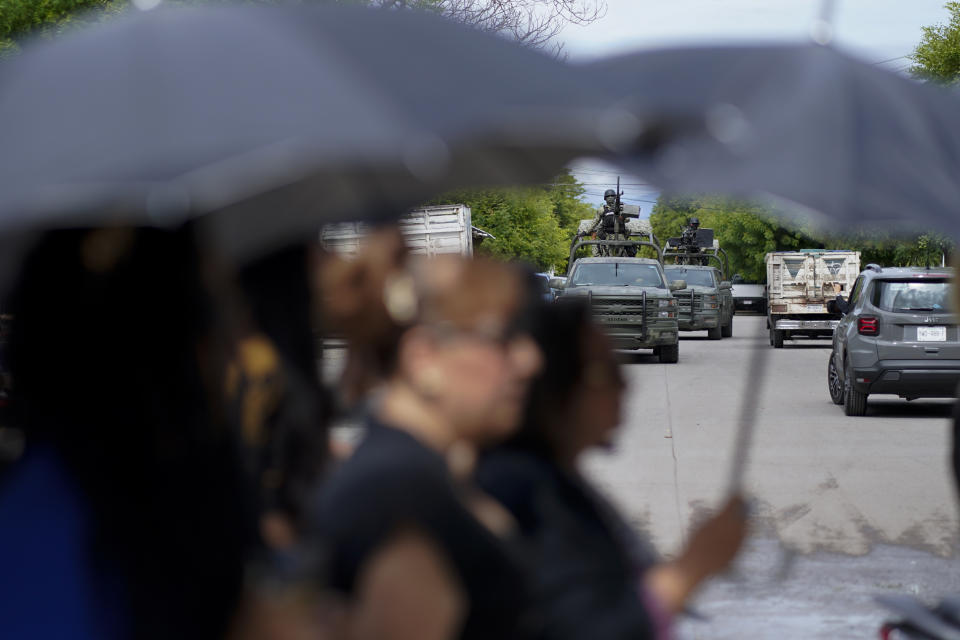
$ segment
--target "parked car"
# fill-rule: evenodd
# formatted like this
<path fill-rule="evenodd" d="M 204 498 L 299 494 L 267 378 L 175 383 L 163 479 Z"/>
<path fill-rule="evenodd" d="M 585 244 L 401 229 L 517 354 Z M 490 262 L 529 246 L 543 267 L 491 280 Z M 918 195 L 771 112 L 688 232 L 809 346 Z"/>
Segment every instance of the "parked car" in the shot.
<path fill-rule="evenodd" d="M 954 272 L 948 268 L 883 268 L 870 264 L 857 278 L 847 300 L 840 296 L 829 304 L 843 315 L 834 333 L 832 349 L 828 364 L 828 389 L 833 403 L 844 406 L 845 413 L 850 416 L 866 415 L 868 395 L 893 394 L 910 400 L 923 397 L 954 397 L 960 378 L 960 330 L 950 302 Z"/>
<path fill-rule="evenodd" d="M 759 283 L 745 281 L 741 275 L 735 274 L 732 280 L 732 292 L 735 311 L 740 312 L 767 314 L 767 302 L 766 285 Z"/>

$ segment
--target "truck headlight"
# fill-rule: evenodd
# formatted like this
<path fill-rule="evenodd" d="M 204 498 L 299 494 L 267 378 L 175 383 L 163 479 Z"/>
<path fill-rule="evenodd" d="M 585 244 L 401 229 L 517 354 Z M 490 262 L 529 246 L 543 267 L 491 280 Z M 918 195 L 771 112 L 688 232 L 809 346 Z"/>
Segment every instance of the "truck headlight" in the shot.
<path fill-rule="evenodd" d="M 660 299 L 658 302 L 658 306 L 661 308 L 669 307 L 674 306 L 675 302 L 673 299 Z"/>

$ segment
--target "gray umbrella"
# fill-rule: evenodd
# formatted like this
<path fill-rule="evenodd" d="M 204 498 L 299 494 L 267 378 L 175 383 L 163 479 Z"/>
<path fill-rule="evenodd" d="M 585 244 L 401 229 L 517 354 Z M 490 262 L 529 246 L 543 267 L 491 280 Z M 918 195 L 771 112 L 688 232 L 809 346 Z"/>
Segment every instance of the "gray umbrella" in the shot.
<path fill-rule="evenodd" d="M 623 117 L 656 134 L 656 144 L 640 152 L 628 148 L 622 157 L 624 164 L 667 190 L 757 195 L 764 192 L 802 205 L 844 225 L 870 221 L 907 222 L 958 230 L 960 193 L 960 99 L 947 91 L 918 83 L 816 44 L 788 46 L 741 46 L 668 50 L 634 54 L 595 63 L 589 72 L 607 76 L 605 85 L 615 87 Z"/>
<path fill-rule="evenodd" d="M 37 43 L 16 59 L 0 64 L 0 121 L 5 122 L 0 157 L 0 231 L 121 221 L 143 224 L 175 224 L 189 216 L 204 214 L 228 250 L 246 257 L 318 228 L 318 222 L 389 214 L 447 187 L 538 180 L 553 174 L 576 154 L 596 149 L 591 91 L 584 91 L 580 71 L 512 43 L 463 28 L 428 14 L 343 8 L 218 7 L 170 9 L 135 15 L 50 43 Z"/>

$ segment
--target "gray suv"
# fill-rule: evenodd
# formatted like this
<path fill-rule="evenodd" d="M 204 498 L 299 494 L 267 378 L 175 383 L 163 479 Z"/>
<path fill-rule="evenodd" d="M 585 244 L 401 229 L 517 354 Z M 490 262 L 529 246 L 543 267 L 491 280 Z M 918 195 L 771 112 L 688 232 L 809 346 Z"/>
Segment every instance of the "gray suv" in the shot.
<path fill-rule="evenodd" d="M 910 400 L 922 397 L 954 397 L 960 380 L 960 336 L 951 304 L 953 270 L 948 268 L 884 268 L 869 264 L 854 283 L 849 299 L 838 298 L 829 304 L 844 315 L 833 334 L 833 346 L 828 365 L 828 388 L 833 403 L 844 406 L 846 416 L 865 416 L 868 396 L 874 394 L 893 394 Z"/>

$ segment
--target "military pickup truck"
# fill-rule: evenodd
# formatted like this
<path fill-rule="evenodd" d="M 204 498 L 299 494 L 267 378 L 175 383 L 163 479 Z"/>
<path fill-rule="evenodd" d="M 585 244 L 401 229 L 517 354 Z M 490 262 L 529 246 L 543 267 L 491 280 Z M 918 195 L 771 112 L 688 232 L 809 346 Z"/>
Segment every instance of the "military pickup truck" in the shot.
<path fill-rule="evenodd" d="M 678 325 L 680 331 L 707 331 L 709 339 L 716 340 L 733 335 L 733 317 L 735 312 L 730 282 L 723 281 L 721 273 L 717 268 L 710 266 L 682 265 L 667 265 L 663 268 L 669 281 L 684 281 L 688 288 L 675 294 L 678 299 Z"/>
<path fill-rule="evenodd" d="M 576 251 L 582 246 L 600 242 L 595 239 L 573 243 L 566 281 L 556 278 L 551 281 L 551 286 L 561 290 L 557 301 L 578 297 L 586 298 L 591 306 L 596 321 L 603 326 L 616 348 L 633 349 L 652 349 L 661 363 L 676 363 L 679 358 L 677 311 L 677 300 L 671 292 L 686 289 L 685 282 L 668 282 L 660 262 L 656 259 L 623 257 L 588 257 L 575 260 Z"/>

